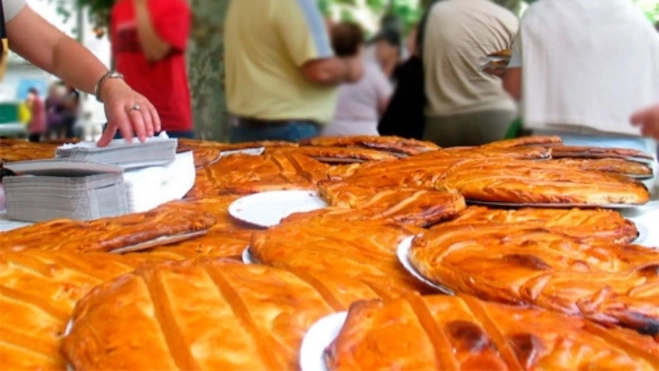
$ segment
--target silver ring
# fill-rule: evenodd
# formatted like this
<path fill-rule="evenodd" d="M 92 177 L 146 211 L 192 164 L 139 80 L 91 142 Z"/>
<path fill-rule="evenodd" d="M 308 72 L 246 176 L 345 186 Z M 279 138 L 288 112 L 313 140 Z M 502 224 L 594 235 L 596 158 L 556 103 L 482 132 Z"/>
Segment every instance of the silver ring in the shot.
<path fill-rule="evenodd" d="M 139 111 L 141 108 L 142 107 L 138 104 L 134 104 L 134 107 L 133 105 L 132 110 Z"/>

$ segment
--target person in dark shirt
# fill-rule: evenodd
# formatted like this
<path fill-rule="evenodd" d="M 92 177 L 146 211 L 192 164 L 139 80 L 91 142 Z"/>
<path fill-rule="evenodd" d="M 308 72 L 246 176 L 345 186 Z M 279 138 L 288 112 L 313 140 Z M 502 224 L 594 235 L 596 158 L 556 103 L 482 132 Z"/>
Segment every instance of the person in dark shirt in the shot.
<path fill-rule="evenodd" d="M 424 72 L 422 55 L 423 37 L 423 32 L 425 24 L 425 17 L 412 33 L 414 40 L 413 47 L 409 47 L 411 55 L 406 61 L 395 70 L 396 88 L 387 109 L 379 122 L 378 129 L 381 136 L 397 136 L 414 139 L 422 139 L 425 127 L 425 118 L 424 111 L 426 103 L 426 98 L 424 88 Z"/>
<path fill-rule="evenodd" d="M 376 60 L 387 77 L 395 84 L 397 80 L 396 77 L 402 61 L 402 38 L 400 34 L 397 30 L 385 28 L 376 35 L 371 41 L 374 46 Z"/>

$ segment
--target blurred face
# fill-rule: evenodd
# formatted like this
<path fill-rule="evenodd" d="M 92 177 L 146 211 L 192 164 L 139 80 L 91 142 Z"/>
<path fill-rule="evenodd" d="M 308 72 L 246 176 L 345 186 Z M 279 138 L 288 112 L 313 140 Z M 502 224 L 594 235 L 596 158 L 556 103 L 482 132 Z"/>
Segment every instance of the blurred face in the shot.
<path fill-rule="evenodd" d="M 384 40 L 379 40 L 374 44 L 375 51 L 375 55 L 377 59 L 380 63 L 387 63 L 398 58 L 398 48 L 392 45 Z"/>

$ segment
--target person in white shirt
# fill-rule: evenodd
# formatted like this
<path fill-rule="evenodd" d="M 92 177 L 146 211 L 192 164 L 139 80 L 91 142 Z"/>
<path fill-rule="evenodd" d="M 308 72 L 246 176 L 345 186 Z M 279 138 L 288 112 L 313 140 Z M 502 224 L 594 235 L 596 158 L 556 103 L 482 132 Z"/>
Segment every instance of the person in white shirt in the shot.
<path fill-rule="evenodd" d="M 517 116 L 517 108 L 515 103 L 502 87 L 500 79 L 482 71 L 480 67 L 481 59 L 491 53 L 510 48 L 514 37 L 518 29 L 518 19 L 512 12 L 487 0 L 444 0 L 433 5 L 427 16 L 427 22 L 424 30 L 423 53 L 425 88 L 427 99 L 424 139 L 434 142 L 443 147 L 480 145 L 505 138 L 508 129 Z"/>
<path fill-rule="evenodd" d="M 329 136 L 333 137 L 342 136 L 365 135 L 375 136 L 379 135 L 377 128 L 380 115 L 386 110 L 393 88 L 380 67 L 376 63 L 367 61 L 364 65 L 364 75 L 358 82 L 350 84 L 343 84 L 339 88 L 337 109 L 333 121 L 323 129 L 322 136 Z M 342 23 L 332 27 L 331 31 L 333 47 L 337 56 L 345 56 L 362 55 L 364 46 L 364 34 L 358 25 L 351 23 Z"/>
<path fill-rule="evenodd" d="M 609 0 L 602 2 L 587 0 L 544 0 L 530 6 L 525 14 L 513 47 L 513 55 L 504 79 L 504 86 L 511 95 L 521 100 L 523 125 L 535 135 L 559 135 L 567 145 L 633 148 L 654 154 L 656 145 L 652 140 L 641 137 L 638 129 L 627 123 L 634 112 L 659 100 L 659 36 L 644 14 L 628 0 Z M 635 120 L 640 123 L 646 115 L 642 114 Z"/>

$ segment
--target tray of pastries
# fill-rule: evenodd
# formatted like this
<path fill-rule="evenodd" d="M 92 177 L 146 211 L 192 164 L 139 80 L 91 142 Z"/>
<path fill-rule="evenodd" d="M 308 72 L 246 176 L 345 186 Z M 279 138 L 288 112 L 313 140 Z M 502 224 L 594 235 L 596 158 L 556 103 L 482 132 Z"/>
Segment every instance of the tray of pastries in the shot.
<path fill-rule="evenodd" d="M 302 363 L 304 371 L 304 364 L 319 365 L 327 370 L 370 370 L 393 369 L 416 370 L 557 370 L 601 369 L 622 370 L 656 370 L 659 366 L 659 349 L 652 339 L 627 330 L 618 329 L 610 330 L 577 317 L 571 317 L 534 308 L 483 302 L 468 296 L 453 297 L 441 296 L 410 296 L 398 299 L 361 301 L 352 305 L 347 315 L 340 317 L 336 315 L 322 327 L 325 337 L 315 336 L 319 343 L 314 347 L 302 348 L 311 357 L 315 357 L 318 361 Z M 301 354 L 303 361 L 307 354 Z"/>

